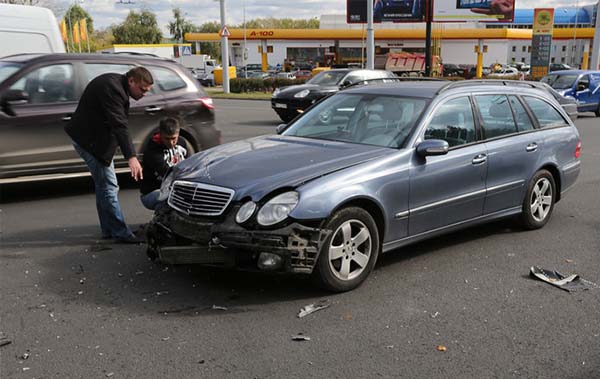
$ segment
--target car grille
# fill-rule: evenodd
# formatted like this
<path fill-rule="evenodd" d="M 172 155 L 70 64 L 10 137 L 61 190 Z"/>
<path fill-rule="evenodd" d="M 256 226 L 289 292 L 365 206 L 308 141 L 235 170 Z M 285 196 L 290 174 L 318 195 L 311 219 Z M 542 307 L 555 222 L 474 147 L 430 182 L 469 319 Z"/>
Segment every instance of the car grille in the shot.
<path fill-rule="evenodd" d="M 230 189 L 201 183 L 197 183 L 182 181 L 175 181 L 168 199 L 168 204 L 175 209 L 189 215 L 216 216 L 221 215 L 229 204 L 235 192 Z"/>

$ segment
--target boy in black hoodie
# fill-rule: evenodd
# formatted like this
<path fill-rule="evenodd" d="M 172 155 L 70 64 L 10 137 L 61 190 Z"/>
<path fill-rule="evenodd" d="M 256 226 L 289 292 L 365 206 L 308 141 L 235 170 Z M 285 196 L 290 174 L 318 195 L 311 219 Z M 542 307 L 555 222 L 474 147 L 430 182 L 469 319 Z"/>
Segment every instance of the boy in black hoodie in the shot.
<path fill-rule="evenodd" d="M 148 143 L 143 152 L 143 177 L 140 188 L 141 196 L 141 201 L 146 208 L 152 210 L 156 210 L 162 202 L 158 201 L 159 192 L 162 180 L 168 169 L 187 157 L 187 151 L 183 145 L 178 141 L 180 128 L 178 121 L 173 118 L 166 118 L 160 121 L 158 133 L 154 134 L 152 140 Z"/>

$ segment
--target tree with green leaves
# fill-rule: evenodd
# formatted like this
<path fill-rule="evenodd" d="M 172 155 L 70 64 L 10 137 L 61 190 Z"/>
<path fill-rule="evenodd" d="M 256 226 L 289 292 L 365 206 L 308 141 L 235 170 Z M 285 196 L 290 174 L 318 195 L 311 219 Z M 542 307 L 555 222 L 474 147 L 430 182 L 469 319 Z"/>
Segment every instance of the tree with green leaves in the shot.
<path fill-rule="evenodd" d="M 320 22 L 318 18 L 306 19 L 294 19 L 288 18 L 278 19 L 271 17 L 267 18 L 259 18 L 251 20 L 246 22 L 246 29 L 258 29 L 262 28 L 275 29 L 318 29 L 320 25 Z M 238 28 L 242 28 L 245 26 L 241 24 L 235 27 Z"/>
<path fill-rule="evenodd" d="M 200 42 L 200 54 L 207 54 L 216 59 L 220 61 L 221 57 L 221 51 L 220 42 Z M 204 23 L 200 26 L 195 28 L 192 32 L 207 33 L 218 33 L 221 28 L 219 22 L 216 21 L 212 22 L 208 22 Z"/>
<path fill-rule="evenodd" d="M 114 27 L 113 32 L 115 44 L 157 44 L 161 42 L 162 36 L 155 14 L 147 10 L 143 10 L 139 13 L 131 10 L 124 22 Z"/>
<path fill-rule="evenodd" d="M 169 22 L 168 27 L 170 33 L 175 41 L 179 41 L 183 42 L 185 34 L 191 32 L 196 31 L 197 27 L 187 20 L 185 20 L 183 16 L 180 8 L 172 8 L 174 20 L 175 21 Z"/>

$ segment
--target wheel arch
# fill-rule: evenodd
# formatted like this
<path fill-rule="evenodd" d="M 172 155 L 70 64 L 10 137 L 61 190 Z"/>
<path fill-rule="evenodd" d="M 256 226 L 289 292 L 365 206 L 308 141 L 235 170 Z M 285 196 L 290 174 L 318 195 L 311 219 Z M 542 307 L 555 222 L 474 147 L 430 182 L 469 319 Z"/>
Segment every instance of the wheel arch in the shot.
<path fill-rule="evenodd" d="M 368 212 L 372 216 L 374 220 L 378 230 L 379 237 L 380 251 L 383 244 L 385 233 L 385 213 L 381 207 L 377 202 L 372 199 L 364 197 L 356 198 L 349 199 L 341 203 L 332 210 L 331 215 L 333 215 L 341 209 L 354 206 L 361 208 Z"/>
<path fill-rule="evenodd" d="M 549 171 L 552 175 L 555 183 L 556 196 L 555 197 L 555 202 L 558 202 L 561 198 L 561 187 L 562 187 L 560 171 L 556 165 L 549 163 L 547 163 L 541 167 L 535 172 L 537 172 L 541 170 L 545 170 Z"/>

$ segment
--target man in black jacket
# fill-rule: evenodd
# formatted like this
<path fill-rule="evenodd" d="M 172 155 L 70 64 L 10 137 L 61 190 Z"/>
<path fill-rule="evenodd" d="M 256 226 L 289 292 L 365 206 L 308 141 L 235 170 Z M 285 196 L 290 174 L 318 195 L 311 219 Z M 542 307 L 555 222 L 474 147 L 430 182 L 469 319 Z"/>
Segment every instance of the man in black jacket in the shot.
<path fill-rule="evenodd" d="M 94 180 L 96 197 L 96 203 L 103 239 L 114 238 L 119 242 L 130 243 L 142 242 L 132 232 L 125 222 L 118 200 L 118 184 L 114 168 L 113 158 L 118 145 L 128 162 L 132 177 L 137 181 L 142 179 L 142 168 L 136 157 L 136 153 L 128 129 L 129 97 L 139 101 L 150 89 L 153 82 L 152 74 L 144 67 L 135 67 L 124 75 L 113 73 L 103 74 L 92 80 L 85 88 L 71 122 L 65 129 L 72 140 L 75 149 L 86 163 Z"/>
<path fill-rule="evenodd" d="M 143 177 L 140 188 L 141 196 L 141 201 L 146 208 L 154 211 L 164 203 L 158 200 L 162 180 L 169 169 L 187 157 L 187 151 L 179 139 L 180 126 L 177 120 L 173 118 L 166 118 L 160 121 L 159 130 L 148 143 L 143 152 Z"/>

